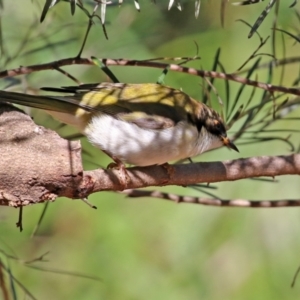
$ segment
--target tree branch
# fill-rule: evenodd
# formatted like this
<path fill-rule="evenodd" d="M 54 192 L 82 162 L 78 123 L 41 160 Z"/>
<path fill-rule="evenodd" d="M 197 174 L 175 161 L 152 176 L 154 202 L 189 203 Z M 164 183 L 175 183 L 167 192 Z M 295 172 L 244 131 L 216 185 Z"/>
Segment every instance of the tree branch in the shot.
<path fill-rule="evenodd" d="M 65 196 L 71 198 L 76 196 L 76 188 L 82 180 L 83 171 L 80 154 L 81 150 L 80 143 L 67 141 L 58 136 L 55 132 L 36 125 L 29 116 L 25 114 L 20 110 L 10 105 L 2 103 L 0 107 L 0 150 L 1 154 L 0 167 L 0 205 L 21 206 L 44 201 L 52 201 L 59 196 Z"/>
<path fill-rule="evenodd" d="M 234 160 L 230 160 L 221 162 L 206 162 L 172 165 L 168 167 L 162 166 L 136 167 L 126 169 L 129 179 L 126 189 L 133 189 L 154 186 L 160 186 L 173 185 L 184 186 L 193 185 L 199 183 L 209 183 L 227 181 L 234 181 L 247 178 L 260 177 L 272 177 L 284 175 L 291 175 L 300 174 L 300 154 L 295 154 L 284 156 L 267 156 L 253 157 Z M 120 175 L 118 170 L 108 170 L 98 169 L 91 171 L 85 171 L 83 177 L 88 179 L 89 182 L 94 182 L 90 186 L 88 193 L 92 193 L 105 190 L 118 190 L 120 191 L 124 189 L 119 180 Z"/>
<path fill-rule="evenodd" d="M 262 89 L 272 93 L 275 92 L 281 92 L 300 96 L 300 89 L 269 84 L 241 77 L 233 73 L 232 74 L 228 74 L 220 72 L 200 70 L 193 68 L 185 67 L 175 64 L 170 64 L 158 62 L 151 60 L 136 60 L 114 59 L 98 58 L 104 65 L 111 66 L 129 66 L 150 67 L 162 69 L 168 69 L 175 72 L 179 72 L 201 77 L 216 78 L 232 81 Z M 47 63 L 16 68 L 0 72 L 0 78 L 11 77 L 27 74 L 34 72 L 48 70 L 57 70 L 64 66 L 75 65 L 95 65 L 92 59 L 76 57 L 72 58 L 67 58 Z"/>
<path fill-rule="evenodd" d="M 157 191 L 139 190 L 126 190 L 121 193 L 128 195 L 127 196 L 130 198 L 148 197 L 152 198 L 161 199 L 172 201 L 178 203 L 188 203 L 205 205 L 210 206 L 216 206 L 220 207 L 223 206 L 227 207 L 262 208 L 278 208 L 296 206 L 300 206 L 300 199 L 292 199 L 270 200 L 259 200 L 237 199 L 228 200 L 222 199 L 216 199 L 203 197 L 183 196 L 178 195 L 174 194 Z"/>

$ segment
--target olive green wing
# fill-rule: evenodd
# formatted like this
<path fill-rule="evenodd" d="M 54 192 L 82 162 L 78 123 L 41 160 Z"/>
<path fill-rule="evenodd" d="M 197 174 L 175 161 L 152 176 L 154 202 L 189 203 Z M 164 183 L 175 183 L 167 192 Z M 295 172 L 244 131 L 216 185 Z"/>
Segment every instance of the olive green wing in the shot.
<path fill-rule="evenodd" d="M 154 129 L 159 129 L 172 127 L 179 122 L 184 120 L 191 121 L 189 112 L 193 111 L 192 106 L 195 105 L 195 101 L 181 91 L 165 86 L 151 83 L 135 84 L 113 83 L 95 83 L 93 84 L 85 84 L 77 86 L 70 86 L 59 89 L 55 88 L 43 88 L 43 90 L 64 93 L 71 93 L 74 95 L 66 97 L 73 98 L 68 101 L 72 104 L 76 101 L 77 106 L 87 111 L 98 111 L 112 116 L 118 119 L 133 123 L 143 128 Z"/>
<path fill-rule="evenodd" d="M 91 110 L 98 111 L 112 116 L 118 119 L 133 123 L 143 128 L 152 129 L 160 129 L 172 127 L 179 122 L 188 119 L 188 115 L 185 110 L 180 101 L 182 97 L 189 98 L 186 94 L 174 89 L 156 84 L 138 84 L 106 83 L 100 84 L 87 84 L 74 87 L 65 87 L 61 90 L 55 89 L 55 91 L 61 91 L 75 94 L 72 97 L 81 103 L 80 107 L 84 109 Z M 54 91 L 54 89 L 49 90 Z"/>

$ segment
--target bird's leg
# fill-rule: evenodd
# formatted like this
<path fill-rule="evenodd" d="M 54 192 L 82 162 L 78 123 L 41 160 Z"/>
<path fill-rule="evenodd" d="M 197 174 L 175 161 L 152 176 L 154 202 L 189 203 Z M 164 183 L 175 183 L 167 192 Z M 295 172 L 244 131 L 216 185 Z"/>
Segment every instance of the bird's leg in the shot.
<path fill-rule="evenodd" d="M 120 177 L 119 179 L 121 184 L 124 190 L 125 188 L 126 190 L 128 182 L 130 182 L 130 178 L 126 169 L 126 167 L 124 163 L 120 160 L 118 158 L 114 157 L 107 153 L 108 152 L 102 151 L 104 152 L 115 161 L 111 163 L 106 167 L 109 169 L 116 169 L 120 171 Z"/>
<path fill-rule="evenodd" d="M 123 188 L 124 189 L 128 188 L 127 187 L 128 182 L 130 182 L 130 178 L 126 169 L 126 168 L 125 164 L 121 161 L 117 159 L 114 159 L 115 162 L 109 164 L 107 168 L 112 169 L 116 169 L 120 171 L 120 177 L 119 179 L 121 184 Z"/>
<path fill-rule="evenodd" d="M 173 166 L 166 162 L 167 163 L 162 164 L 161 167 L 163 167 L 167 172 L 169 179 L 169 181 L 172 177 L 175 171 Z"/>

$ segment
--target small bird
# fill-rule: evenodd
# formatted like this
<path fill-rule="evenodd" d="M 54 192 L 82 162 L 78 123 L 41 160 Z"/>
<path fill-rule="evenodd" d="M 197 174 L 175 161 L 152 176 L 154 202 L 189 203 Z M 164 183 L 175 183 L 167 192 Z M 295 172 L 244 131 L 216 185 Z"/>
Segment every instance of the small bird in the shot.
<path fill-rule="evenodd" d="M 62 93 L 68 93 L 73 95 L 55 96 L 32 95 L 5 91 L 0 91 L 0 101 L 8 102 L 45 110 L 54 117 L 64 123 L 72 125 L 85 135 L 92 144 L 99 148 L 112 158 L 119 167 L 127 163 L 138 166 L 161 165 L 171 161 L 184 159 L 196 156 L 206 151 L 223 146 L 238 151 L 237 147 L 228 138 L 223 120 L 215 110 L 193 99 L 182 91 L 165 86 L 151 83 L 135 84 L 113 83 L 103 83 L 99 84 L 88 84 L 59 88 L 43 88 L 43 90 Z"/>

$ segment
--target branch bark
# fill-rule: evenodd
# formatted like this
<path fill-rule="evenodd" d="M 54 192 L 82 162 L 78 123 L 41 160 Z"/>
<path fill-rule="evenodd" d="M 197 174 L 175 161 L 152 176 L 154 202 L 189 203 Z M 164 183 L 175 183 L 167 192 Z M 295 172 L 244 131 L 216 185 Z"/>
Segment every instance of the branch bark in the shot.
<path fill-rule="evenodd" d="M 272 177 L 284 175 L 291 175 L 300 174 L 300 154 L 295 154 L 284 156 L 264 156 L 254 157 L 218 162 L 204 162 L 188 164 L 172 165 L 168 167 L 162 166 L 137 167 L 127 168 L 127 172 L 130 179 L 125 189 L 132 189 L 153 186 L 160 186 L 173 185 L 186 186 L 201 183 L 209 183 L 225 181 L 234 181 L 247 178 L 260 177 Z M 122 190 L 122 186 L 118 179 L 120 177 L 117 170 L 108 170 L 98 169 L 84 172 L 84 177 L 88 176 L 93 183 L 92 188 L 89 193 L 107 190 Z"/>
<path fill-rule="evenodd" d="M 33 122 L 31 118 L 20 110 L 8 104 L 1 104 L 0 109 L 0 150 L 1 154 L 0 165 L 0 205 L 21 206 L 44 201 L 53 201 L 59 196 L 64 196 L 72 198 L 76 197 L 76 188 L 82 180 L 83 172 L 81 161 L 81 148 L 79 142 L 71 142 L 63 139 L 54 132 L 37 125 Z"/>

